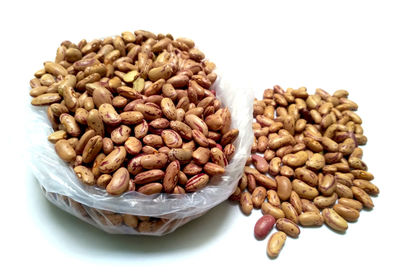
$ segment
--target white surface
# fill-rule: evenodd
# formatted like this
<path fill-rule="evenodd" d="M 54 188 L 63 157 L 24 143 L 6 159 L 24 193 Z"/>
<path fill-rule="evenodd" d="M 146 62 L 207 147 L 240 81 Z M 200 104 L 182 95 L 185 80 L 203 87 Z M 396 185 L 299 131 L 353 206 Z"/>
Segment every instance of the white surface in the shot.
<path fill-rule="evenodd" d="M 96 275 L 115 275 L 145 273 L 149 275 L 207 275 L 216 270 L 227 275 L 236 275 L 242 272 L 273 275 L 295 273 L 304 274 L 308 273 L 373 275 L 385 271 L 397 271 L 399 238 L 398 232 L 398 209 L 399 181 L 397 177 L 399 149 L 398 144 L 399 74 L 400 54 L 398 4 L 394 1 L 332 1 L 330 5 L 319 1 L 263 1 L 264 5 L 247 2 L 197 1 L 191 4 L 187 1 L 128 1 L 88 2 L 82 1 L 48 2 L 34 1 L 20 2 L 15 1 L 2 4 L 0 21 L 2 42 L 1 47 L 1 158 L 2 194 L 0 202 L 2 211 L 0 275 L 14 275 L 18 272 L 47 275 L 84 275 L 96 271 Z M 66 39 L 76 42 L 83 38 L 92 39 L 140 28 L 158 32 L 170 32 L 174 35 L 191 37 L 199 44 L 209 58 L 215 61 L 221 70 L 239 76 L 235 81 L 253 88 L 260 96 L 263 89 L 278 84 L 284 87 L 307 86 L 310 91 L 320 86 L 330 92 L 343 88 L 351 91 L 350 98 L 360 105 L 358 113 L 364 120 L 364 128 L 369 141 L 364 148 L 364 158 L 382 192 L 374 201 L 376 206 L 372 212 L 363 211 L 358 222 L 351 224 L 345 235 L 337 234 L 325 227 L 318 229 L 303 229 L 297 241 L 289 238 L 279 258 L 271 261 L 265 254 L 266 241 L 255 241 L 252 230 L 261 212 L 255 212 L 249 217 L 243 216 L 237 207 L 225 203 L 170 235 L 159 238 L 108 235 L 55 208 L 45 200 L 25 163 L 26 156 L 23 145 L 29 146 L 29 139 L 24 130 L 24 111 L 27 107 L 28 82 L 34 72 L 41 67 L 43 61 L 53 59 L 59 42 Z"/>

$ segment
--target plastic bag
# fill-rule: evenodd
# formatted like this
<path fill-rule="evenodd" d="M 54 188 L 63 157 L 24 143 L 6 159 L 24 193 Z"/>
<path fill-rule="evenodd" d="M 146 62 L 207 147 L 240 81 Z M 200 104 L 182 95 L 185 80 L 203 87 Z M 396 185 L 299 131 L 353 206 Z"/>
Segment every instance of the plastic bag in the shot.
<path fill-rule="evenodd" d="M 223 106 L 228 106 L 231 112 L 232 122 L 231 127 L 239 129 L 239 135 L 234 144 L 236 148 L 235 154 L 227 167 L 224 175 L 212 177 L 208 185 L 204 188 L 193 193 L 179 195 L 162 193 L 153 195 L 145 195 L 135 192 L 129 192 L 117 197 L 109 195 L 105 190 L 95 186 L 88 186 L 80 183 L 72 168 L 58 157 L 54 149 L 54 145 L 47 141 L 47 136 L 53 132 L 46 115 L 46 107 L 31 107 L 30 112 L 29 136 L 30 142 L 30 165 L 33 173 L 40 184 L 46 198 L 58 207 L 99 228 L 109 233 L 126 234 L 164 235 L 169 233 L 193 219 L 198 217 L 225 200 L 232 194 L 240 178 L 253 141 L 252 136 L 252 119 L 253 97 L 249 91 L 234 89 L 220 76 L 213 87 L 217 92 L 217 98 L 221 101 Z"/>

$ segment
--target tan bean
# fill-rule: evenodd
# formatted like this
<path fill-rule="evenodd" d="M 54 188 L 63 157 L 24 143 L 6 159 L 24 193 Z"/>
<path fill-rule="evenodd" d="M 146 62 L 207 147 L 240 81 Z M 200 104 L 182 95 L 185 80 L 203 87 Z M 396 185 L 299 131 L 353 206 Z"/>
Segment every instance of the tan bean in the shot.
<path fill-rule="evenodd" d="M 298 194 L 294 191 L 292 191 L 290 195 L 290 203 L 294 208 L 296 211 L 299 216 L 302 212 L 303 207 L 302 206 L 302 202 Z"/>
<path fill-rule="evenodd" d="M 76 84 L 76 90 L 80 91 L 84 91 L 86 87 L 86 85 L 90 83 L 94 83 L 100 80 L 101 79 L 101 75 L 98 73 L 94 73 L 90 75 L 89 75 L 86 77 L 85 77 Z"/>
<path fill-rule="evenodd" d="M 77 122 L 82 125 L 87 125 L 87 123 L 88 111 L 86 109 L 82 108 L 77 108 L 75 112 L 74 118 L 76 122 Z"/>
<path fill-rule="evenodd" d="M 289 178 L 288 178 L 284 176 L 276 176 L 277 188 L 277 193 L 279 197 L 281 200 L 285 200 L 289 199 L 290 196 L 292 191 L 292 184 Z"/>
<path fill-rule="evenodd" d="M 103 153 L 99 153 L 95 158 L 93 162 L 92 168 L 92 172 L 96 180 L 101 174 L 99 167 L 101 163 L 104 159 L 107 156 Z"/>
<path fill-rule="evenodd" d="M 64 113 L 60 115 L 60 121 L 63 125 L 65 128 L 67 133 L 72 136 L 76 137 L 80 135 L 80 129 L 74 118 L 74 117 L 69 114 Z"/>
<path fill-rule="evenodd" d="M 352 187 L 351 187 L 353 194 L 356 199 L 361 202 L 364 207 L 368 209 L 372 209 L 374 206 L 374 205 L 370 196 L 362 189 L 355 186 L 354 186 Z"/>
<path fill-rule="evenodd" d="M 222 167 L 216 164 L 209 162 L 204 165 L 203 169 L 207 174 L 212 175 L 222 174 L 225 173 L 225 168 Z"/>
<path fill-rule="evenodd" d="M 161 192 L 163 188 L 162 184 L 158 183 L 149 183 L 144 185 L 137 190 L 137 192 L 147 195 L 149 195 L 156 194 Z"/>
<path fill-rule="evenodd" d="M 164 174 L 165 175 L 163 171 L 158 169 L 153 169 L 151 170 L 150 170 L 136 174 L 134 181 L 137 184 L 146 184 L 155 181 L 157 181 L 164 178 Z"/>
<path fill-rule="evenodd" d="M 193 162 L 191 162 L 185 166 L 183 170 L 183 174 L 184 173 L 189 176 L 193 176 L 198 174 L 201 173 L 203 168 L 195 163 Z"/>
<path fill-rule="evenodd" d="M 107 184 L 108 185 L 112 178 L 112 176 L 108 174 L 103 174 L 101 175 L 97 178 L 96 183 L 97 186 L 102 188 L 106 188 Z"/>
<path fill-rule="evenodd" d="M 105 132 L 104 127 L 104 125 L 98 110 L 97 109 L 93 109 L 89 111 L 87 118 L 87 122 L 88 126 L 96 132 L 96 135 L 101 135 L 99 136 L 104 137 Z"/>
<path fill-rule="evenodd" d="M 55 148 L 56 152 L 61 159 L 66 162 L 70 162 L 74 161 L 76 157 L 76 153 L 72 146 L 71 146 L 67 140 L 63 139 L 59 140 L 55 143 Z"/>
<path fill-rule="evenodd" d="M 35 77 L 36 78 L 31 79 L 30 82 L 30 86 L 32 89 L 37 87 L 41 86 L 40 81 L 39 79 Z"/>
<path fill-rule="evenodd" d="M 160 129 L 164 129 L 168 128 L 170 123 L 169 122 L 167 119 L 163 118 L 157 118 L 159 119 L 152 120 L 149 125 L 149 126 L 153 128 L 161 131 Z"/>
<path fill-rule="evenodd" d="M 208 127 L 206 123 L 201 119 L 197 116 L 193 114 L 189 114 L 185 116 L 185 121 L 192 129 L 193 130 L 197 130 L 201 132 L 206 136 L 208 135 Z"/>
<path fill-rule="evenodd" d="M 295 127 L 295 131 L 298 132 L 298 133 L 303 131 L 304 130 L 307 123 L 307 121 L 303 119 L 298 119 L 296 122 Z"/>
<path fill-rule="evenodd" d="M 340 198 L 347 198 L 352 199 L 353 197 L 353 193 L 351 189 L 347 186 L 339 183 L 336 184 L 336 189 L 335 191 Z"/>
<path fill-rule="evenodd" d="M 133 70 L 128 72 L 123 76 L 123 81 L 126 83 L 131 83 L 135 81 L 139 76 L 139 72 L 137 70 Z"/>
<path fill-rule="evenodd" d="M 315 153 L 317 154 L 313 154 L 311 158 L 310 157 L 306 163 L 306 167 L 314 170 L 318 170 L 322 169 L 325 165 L 325 159 L 323 155 L 319 153 Z"/>
<path fill-rule="evenodd" d="M 283 218 L 285 217 L 285 212 L 284 214 L 283 210 L 278 207 L 276 207 L 271 204 L 267 202 L 263 202 L 261 206 L 262 212 L 264 215 L 268 214 L 272 216 L 276 219 Z"/>
<path fill-rule="evenodd" d="M 167 80 L 167 84 L 171 84 L 174 88 L 179 88 L 184 87 L 188 85 L 189 80 L 188 76 L 182 74 L 171 77 Z"/>
<path fill-rule="evenodd" d="M 87 185 L 92 186 L 96 183 L 95 182 L 94 176 L 91 170 L 84 166 L 77 166 L 73 169 L 76 174 L 78 178 L 82 183 Z"/>
<path fill-rule="evenodd" d="M 170 161 L 177 160 L 181 162 L 188 162 L 191 160 L 192 156 L 192 151 L 190 150 L 185 149 L 181 149 L 173 148 L 175 149 L 171 149 L 168 154 L 168 157 Z"/>
<path fill-rule="evenodd" d="M 290 178 L 294 176 L 294 170 L 290 167 L 285 165 L 280 168 L 280 172 L 279 172 L 282 176 L 286 176 L 286 177 Z"/>
<path fill-rule="evenodd" d="M 189 179 L 188 180 L 185 186 L 185 191 L 188 192 L 193 192 L 203 188 L 206 186 L 209 180 L 209 176 L 206 174 L 202 173 L 197 175 L 196 175 Z"/>
<path fill-rule="evenodd" d="M 312 226 L 322 226 L 323 222 L 324 224 L 324 219 L 322 215 L 318 212 L 305 212 L 299 215 L 299 222 L 303 227 Z"/>
<path fill-rule="evenodd" d="M 127 152 L 132 155 L 136 155 L 136 154 L 140 153 L 140 152 L 142 148 L 142 144 L 140 140 L 134 137 L 130 137 L 125 141 L 124 146 Z"/>
<path fill-rule="evenodd" d="M 138 103 L 135 107 L 135 111 L 137 111 L 141 112 L 146 120 L 152 120 L 163 117 L 162 116 L 162 112 L 161 108 L 158 107 L 158 105 L 152 103 L 148 103 L 144 104 Z"/>
<path fill-rule="evenodd" d="M 142 122 L 144 117 L 142 113 L 137 111 L 126 111 L 128 112 L 123 112 L 120 114 L 121 122 L 124 124 L 130 125 L 134 125 Z"/>
<path fill-rule="evenodd" d="M 141 161 L 142 155 L 138 155 L 134 157 L 128 162 L 127 167 L 128 171 L 133 175 L 135 175 L 141 172 L 142 172 L 143 168 L 141 165 Z"/>
<path fill-rule="evenodd" d="M 62 113 L 68 113 L 68 109 L 64 104 L 54 103 L 55 104 L 51 104 L 50 107 L 54 115 L 55 116 L 59 117 Z"/>
<path fill-rule="evenodd" d="M 163 98 L 161 102 L 161 108 L 165 116 L 170 120 L 176 120 L 177 117 L 176 110 L 175 106 L 173 102 L 170 98 Z"/>
<path fill-rule="evenodd" d="M 267 176 L 263 174 L 257 173 L 259 174 L 255 174 L 254 177 L 257 183 L 262 186 L 268 189 L 276 189 L 277 185 L 275 180 L 274 179 Z"/>
<path fill-rule="evenodd" d="M 161 136 L 166 146 L 170 148 L 180 148 L 182 145 L 182 140 L 179 134 L 173 130 L 169 130 L 164 130 L 161 132 Z"/>
<path fill-rule="evenodd" d="M 334 210 L 347 221 L 352 222 L 357 221 L 357 220 L 359 216 L 359 211 L 353 208 L 341 204 L 337 204 L 333 206 L 333 208 Z"/>
<path fill-rule="evenodd" d="M 170 127 L 181 135 L 184 139 L 188 139 L 188 140 L 192 139 L 192 131 L 190 127 L 184 123 L 179 121 L 171 121 L 170 123 Z"/>
<path fill-rule="evenodd" d="M 103 87 L 96 87 L 92 93 L 93 101 L 96 107 L 98 108 L 103 104 L 105 103 L 112 104 L 113 98 L 112 93 L 107 89 Z"/>
<path fill-rule="evenodd" d="M 268 138 L 265 136 L 260 136 L 259 138 L 258 136 L 257 145 L 257 151 L 260 152 L 265 152 L 267 150 L 268 146 Z"/>
<path fill-rule="evenodd" d="M 284 135 L 282 136 L 277 136 L 271 139 L 270 139 L 268 144 L 270 149 L 274 150 L 282 147 L 289 144 L 293 141 L 293 137 L 292 137 L 288 135 Z"/>
<path fill-rule="evenodd" d="M 303 167 L 299 168 L 296 168 L 295 173 L 295 177 L 303 181 L 309 185 L 313 187 L 317 186 L 318 182 L 318 178 L 316 174 L 314 172 Z"/>
<path fill-rule="evenodd" d="M 153 95 L 158 94 L 160 90 L 161 90 L 163 85 L 165 84 L 165 80 L 163 79 L 159 79 L 153 83 L 150 84 L 146 89 L 146 86 L 144 90 L 144 94 L 145 96 L 149 96 Z M 168 71 L 170 70 L 169 68 Z M 143 75 L 142 77 L 144 77 Z"/>
<path fill-rule="evenodd" d="M 240 200 L 240 206 L 243 213 L 247 215 L 251 215 L 250 214 L 253 208 L 252 198 L 250 193 L 246 191 L 245 191 L 241 193 Z"/>
<path fill-rule="evenodd" d="M 315 197 L 313 201 L 314 205 L 321 209 L 327 208 L 332 206 L 336 201 L 338 197 L 336 193 L 331 194 L 333 195 L 327 196 L 319 196 Z"/>
<path fill-rule="evenodd" d="M 298 222 L 298 217 L 296 209 L 288 202 L 283 202 L 281 205 L 281 207 L 285 215 L 285 217 L 297 224 Z"/>
<path fill-rule="evenodd" d="M 282 162 L 287 165 L 293 167 L 297 167 L 301 166 L 305 164 L 308 158 L 308 154 L 304 151 L 300 151 L 294 154 L 290 154 L 286 155 L 282 158 Z"/>
<path fill-rule="evenodd" d="M 99 167 L 100 171 L 103 173 L 110 173 L 118 169 L 124 161 L 126 156 L 126 151 L 124 147 L 121 146 L 116 148 L 109 154 L 106 157 L 101 163 Z"/>
<path fill-rule="evenodd" d="M 339 149 L 338 150 L 345 156 L 350 155 L 354 150 L 356 146 L 356 145 L 353 139 L 351 138 L 347 138 L 339 145 Z"/>
<path fill-rule="evenodd" d="M 286 235 L 284 232 L 280 231 L 278 231 L 271 236 L 268 242 L 267 249 L 267 253 L 270 258 L 276 258 L 279 254 L 286 240 Z"/>
<path fill-rule="evenodd" d="M 268 190 L 266 193 L 267 201 L 272 205 L 278 207 L 280 207 L 280 199 L 276 191 L 272 190 Z"/>
<path fill-rule="evenodd" d="M 124 223 L 128 226 L 133 227 L 131 228 L 136 228 L 138 226 L 138 222 L 139 222 L 137 217 L 133 215 L 127 214 L 122 214 L 122 216 Z"/>
<path fill-rule="evenodd" d="M 264 187 L 258 186 L 260 187 L 256 187 L 252 193 L 251 200 L 252 198 L 252 203 L 255 209 L 256 208 L 260 208 L 265 199 L 267 191 L 266 190 Z"/>
<path fill-rule="evenodd" d="M 371 195 L 378 195 L 379 193 L 379 188 L 369 181 L 367 180 L 360 179 L 357 179 L 353 180 L 353 185 L 357 187 L 362 189 L 363 190 L 367 193 Z"/>
<path fill-rule="evenodd" d="M 92 97 L 88 97 L 84 100 L 83 104 L 84 110 L 85 108 L 88 112 L 89 111 L 93 109 L 94 109 L 94 104 L 93 99 Z"/>
<path fill-rule="evenodd" d="M 300 232 L 300 230 L 296 223 L 288 219 L 284 218 L 281 218 L 276 221 L 276 228 L 280 231 L 284 232 L 285 233 L 289 236 L 293 238 L 297 238 L 299 236 Z"/>
<path fill-rule="evenodd" d="M 332 195 L 336 189 L 336 181 L 334 176 L 330 174 L 327 174 L 323 176 L 322 180 L 318 185 L 318 189 L 323 195 L 328 196 Z"/>
<path fill-rule="evenodd" d="M 37 106 L 47 105 L 61 101 L 61 98 L 59 94 L 57 93 L 44 93 L 46 94 L 42 94 L 32 99 L 31 104 Z"/>
<path fill-rule="evenodd" d="M 30 92 L 30 96 L 35 97 L 37 97 L 44 94 L 48 92 L 48 87 L 46 86 L 40 86 L 33 88 Z"/>
<path fill-rule="evenodd" d="M 352 182 L 354 178 L 355 177 L 351 174 L 342 173 L 336 172 L 335 175 L 336 182 L 348 186 L 346 187 L 351 187 L 353 185 Z"/>
<path fill-rule="evenodd" d="M 156 147 L 162 147 L 164 145 L 162 137 L 160 135 L 150 134 L 149 134 L 144 137 L 143 138 L 143 143 L 147 145 L 147 146 Z"/>
<path fill-rule="evenodd" d="M 340 204 L 350 208 L 355 209 L 358 211 L 361 211 L 363 207 L 363 204 L 359 201 L 353 199 L 347 198 L 341 198 L 338 200 L 338 204 Z"/>
<path fill-rule="evenodd" d="M 90 163 L 95 159 L 97 155 L 101 150 L 103 145 L 101 136 L 97 135 L 90 138 L 89 139 L 85 145 L 83 150 L 82 152 L 83 162 L 86 163 Z"/>
<path fill-rule="evenodd" d="M 67 140 L 71 146 L 75 149 L 79 141 L 78 138 L 74 137 L 68 139 Z"/>
<path fill-rule="evenodd" d="M 106 137 L 105 139 L 104 137 L 102 142 L 103 144 L 102 148 L 103 146 L 103 152 L 108 155 L 114 148 L 114 144 L 112 140 L 110 138 Z"/>
<path fill-rule="evenodd" d="M 301 197 L 307 199 L 312 199 L 318 195 L 318 190 L 310 186 L 301 180 L 296 179 L 292 181 L 292 187 L 295 192 Z"/>
<path fill-rule="evenodd" d="M 233 144 L 229 144 L 225 146 L 223 151 L 226 157 L 228 162 L 232 159 L 235 153 L 236 149 L 234 145 Z M 211 143 L 210 144 L 211 146 Z"/>
<path fill-rule="evenodd" d="M 225 167 L 228 163 L 225 155 L 219 148 L 215 147 L 210 150 L 211 158 L 213 162 L 214 163 L 222 167 Z"/>
<path fill-rule="evenodd" d="M 339 152 L 336 152 L 332 153 L 328 153 L 324 154 L 325 161 L 327 164 L 331 164 L 335 163 L 340 162 L 340 160 L 343 158 L 343 154 Z"/>
<path fill-rule="evenodd" d="M 277 157 L 275 157 L 271 159 L 269 165 L 269 174 L 273 175 L 274 176 L 278 174 L 280 170 L 281 164 L 282 163 L 281 158 Z"/>
<path fill-rule="evenodd" d="M 210 157 L 210 150 L 207 148 L 202 147 L 198 147 L 195 151 L 193 151 L 192 157 L 195 162 L 201 165 L 203 165 L 207 163 Z"/>
<path fill-rule="evenodd" d="M 302 211 L 305 212 L 313 212 L 320 213 L 320 210 L 316 207 L 312 201 L 305 199 L 301 199 L 302 207 Z"/>
<path fill-rule="evenodd" d="M 44 65 L 45 71 L 57 77 L 58 75 L 64 76 L 68 75 L 68 73 L 66 69 L 60 65 L 56 63 L 52 62 L 45 62 Z"/>
<path fill-rule="evenodd" d="M 48 136 L 48 141 L 52 142 L 50 143 L 55 143 L 60 140 L 62 139 L 66 139 L 67 138 L 67 134 L 66 131 L 62 130 L 59 130 L 54 132 Z"/>
<path fill-rule="evenodd" d="M 330 208 L 327 208 L 322 211 L 322 215 L 326 224 L 333 229 L 340 232 L 344 232 L 347 230 L 348 226 L 347 222 L 334 210 Z"/>
<path fill-rule="evenodd" d="M 308 149 L 312 150 L 314 152 L 321 152 L 323 150 L 323 146 L 316 140 L 310 137 L 305 137 L 303 140 Z"/>
<path fill-rule="evenodd" d="M 370 181 L 374 179 L 374 176 L 369 172 L 362 170 L 352 170 L 351 172 L 355 178 Z"/>
<path fill-rule="evenodd" d="M 116 89 L 120 96 L 124 97 L 128 99 L 133 100 L 142 99 L 143 96 L 137 91 L 133 88 L 126 86 L 118 86 Z"/>
<path fill-rule="evenodd" d="M 103 103 L 99 108 L 99 113 L 104 123 L 110 125 L 114 126 L 119 124 L 120 122 L 121 124 L 121 117 L 116 111 L 112 105 L 107 103 Z"/>
<path fill-rule="evenodd" d="M 120 126 L 114 129 L 111 133 L 111 140 L 116 144 L 123 144 L 128 139 L 131 132 L 131 130 L 128 126 L 122 125 L 120 125 Z"/>
<path fill-rule="evenodd" d="M 146 169 L 160 169 L 165 167 L 168 161 L 168 157 L 166 154 L 162 153 L 157 153 L 153 154 L 147 154 L 142 156 L 140 162 L 141 166 Z"/>
<path fill-rule="evenodd" d="M 169 83 L 167 83 L 163 85 L 162 89 L 162 93 L 164 97 L 169 98 L 172 100 L 175 100 L 177 96 L 177 94 L 175 88 Z"/>
<path fill-rule="evenodd" d="M 321 143 L 323 146 L 325 150 L 332 152 L 337 152 L 339 149 L 339 145 L 333 140 L 325 136 L 321 138 Z"/>
<path fill-rule="evenodd" d="M 350 157 L 348 160 L 348 162 L 349 166 L 353 169 L 357 169 L 366 170 L 368 169 L 366 164 L 359 158 L 355 157 Z"/>
<path fill-rule="evenodd" d="M 86 145 L 91 138 L 95 136 L 95 131 L 90 129 L 91 130 L 88 130 L 81 136 L 77 145 L 75 148 L 75 151 L 78 153 L 76 154 L 81 154 L 83 151 Z"/>

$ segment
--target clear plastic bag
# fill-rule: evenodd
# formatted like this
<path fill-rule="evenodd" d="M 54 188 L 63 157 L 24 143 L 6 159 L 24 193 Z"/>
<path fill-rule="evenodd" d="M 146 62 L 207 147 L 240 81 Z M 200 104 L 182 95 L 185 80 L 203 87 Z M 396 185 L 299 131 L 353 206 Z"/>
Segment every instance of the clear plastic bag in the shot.
<path fill-rule="evenodd" d="M 198 217 L 225 200 L 232 194 L 241 176 L 246 160 L 249 155 L 252 143 L 252 120 L 253 96 L 251 92 L 233 88 L 223 78 L 219 77 L 214 86 L 222 105 L 230 108 L 232 119 L 231 127 L 239 129 L 239 135 L 234 144 L 236 148 L 235 154 L 227 167 L 224 175 L 211 178 L 210 183 L 204 188 L 193 193 L 179 195 L 162 193 L 153 195 L 145 195 L 135 192 L 129 192 L 117 197 L 109 195 L 105 190 L 95 186 L 88 186 L 80 183 L 72 168 L 58 157 L 54 149 L 54 145 L 47 141 L 47 136 L 53 131 L 46 115 L 46 107 L 31 107 L 30 112 L 29 136 L 30 142 L 30 165 L 33 173 L 40 184 L 46 198 L 60 208 L 109 233 L 126 234 L 164 235 L 169 233 L 193 219 Z"/>

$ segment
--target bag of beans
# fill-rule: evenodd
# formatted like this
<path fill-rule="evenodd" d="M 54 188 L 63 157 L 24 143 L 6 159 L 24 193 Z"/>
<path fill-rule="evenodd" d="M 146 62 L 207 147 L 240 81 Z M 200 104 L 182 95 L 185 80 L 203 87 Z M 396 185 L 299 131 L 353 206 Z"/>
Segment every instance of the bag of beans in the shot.
<path fill-rule="evenodd" d="M 234 89 L 226 81 L 214 74 L 214 64 L 204 59 L 204 54 L 194 47 L 194 42 L 183 38 L 174 40 L 171 36 L 156 35 L 143 31 L 125 32 L 120 36 L 76 44 L 65 40 L 58 49 L 55 62 L 45 62 L 44 69 L 37 71 L 31 83 L 32 104 L 29 129 L 31 143 L 30 150 L 31 169 L 40 184 L 46 198 L 60 208 L 109 233 L 128 234 L 163 235 L 200 216 L 229 197 L 235 189 L 240 178 L 252 144 L 252 119 L 253 97 L 248 93 Z"/>

